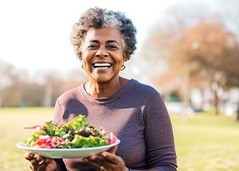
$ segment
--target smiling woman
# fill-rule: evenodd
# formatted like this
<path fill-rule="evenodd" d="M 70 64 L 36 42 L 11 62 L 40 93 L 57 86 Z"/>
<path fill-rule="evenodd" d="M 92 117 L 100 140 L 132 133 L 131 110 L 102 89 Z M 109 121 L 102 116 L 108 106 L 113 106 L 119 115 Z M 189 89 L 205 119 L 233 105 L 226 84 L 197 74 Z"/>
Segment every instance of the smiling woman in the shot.
<path fill-rule="evenodd" d="M 95 170 L 107 171 L 112 170 L 117 171 L 138 170 L 161 170 L 176 171 L 177 167 L 175 147 L 172 127 L 169 115 L 160 94 L 153 87 L 139 82 L 134 79 L 128 79 L 121 76 L 121 72 L 124 67 L 124 63 L 129 60 L 136 48 L 136 31 L 135 27 L 130 19 L 126 17 L 123 13 L 97 7 L 88 9 L 80 18 L 79 22 L 74 25 L 72 33 L 72 43 L 75 49 L 75 53 L 80 60 L 84 70 L 89 79 L 86 82 L 75 88 L 65 92 L 56 100 L 53 122 L 59 124 L 63 124 L 75 118 L 81 114 L 85 116 L 88 123 L 96 128 L 104 128 L 107 132 L 111 132 L 120 140 L 120 144 L 109 149 L 101 153 L 82 158 L 65 158 L 57 160 L 52 159 L 30 153 L 26 153 L 26 159 L 30 161 L 32 170 L 45 171 L 63 170 L 80 171 L 97 171 Z"/>
<path fill-rule="evenodd" d="M 84 43 L 81 47 L 81 58 L 82 64 L 89 77 L 93 78 L 88 81 L 85 85 L 86 91 L 90 94 L 95 97 L 100 97 L 109 96 L 119 90 L 124 82 L 123 79 L 119 79 L 119 72 L 124 64 L 126 56 L 123 51 L 123 47 L 121 35 L 120 31 L 116 28 L 102 28 L 100 29 L 90 29 L 87 33 L 85 37 Z M 105 91 L 98 90 L 105 87 L 101 86 L 101 87 L 96 83 L 101 83 L 101 85 L 106 85 L 110 81 L 117 86 L 112 86 L 112 89 L 106 89 L 111 94 L 106 94 Z M 115 83 L 119 80 L 121 83 Z"/>
<path fill-rule="evenodd" d="M 123 40 L 118 42 L 119 45 L 121 45 L 121 42 L 124 48 L 124 52 L 126 56 L 127 61 L 133 53 L 136 48 L 136 29 L 132 23 L 132 21 L 126 17 L 123 13 L 119 12 L 107 11 L 107 12 L 103 14 L 99 14 L 103 12 L 102 11 L 99 7 L 94 11 L 93 9 L 88 11 L 82 15 L 82 16 L 78 22 L 74 24 L 71 39 L 71 41 L 75 48 L 76 55 L 80 57 L 81 57 L 81 49 L 80 51 L 81 44 L 84 39 L 83 39 L 88 32 L 88 30 L 92 30 L 92 22 L 96 22 L 94 24 L 94 29 L 107 28 L 118 28 L 121 34 L 116 36 L 120 36 Z M 97 19 L 94 15 L 98 15 Z"/>

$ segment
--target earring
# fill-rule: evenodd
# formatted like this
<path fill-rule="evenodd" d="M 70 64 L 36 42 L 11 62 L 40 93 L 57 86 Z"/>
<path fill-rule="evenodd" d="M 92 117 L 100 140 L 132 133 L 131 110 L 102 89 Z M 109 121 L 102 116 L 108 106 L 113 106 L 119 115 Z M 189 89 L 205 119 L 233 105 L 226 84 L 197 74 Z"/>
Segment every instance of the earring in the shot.
<path fill-rule="evenodd" d="M 81 61 L 82 59 L 82 52 L 79 52 L 78 55 L 78 57 Z"/>
<path fill-rule="evenodd" d="M 126 68 L 125 65 L 122 65 L 121 70 L 122 71 Z"/>
<path fill-rule="evenodd" d="M 84 69 L 83 63 L 81 66 L 82 69 Z"/>

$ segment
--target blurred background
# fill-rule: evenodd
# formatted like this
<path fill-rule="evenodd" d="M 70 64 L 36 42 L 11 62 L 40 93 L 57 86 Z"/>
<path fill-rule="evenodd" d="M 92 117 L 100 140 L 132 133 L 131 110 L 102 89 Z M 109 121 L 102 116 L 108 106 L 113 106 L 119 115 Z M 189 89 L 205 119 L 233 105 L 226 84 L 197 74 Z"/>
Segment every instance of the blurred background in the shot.
<path fill-rule="evenodd" d="M 171 117 L 174 130 L 176 147 L 178 159 L 179 171 L 239 171 L 239 165 L 239 66 L 239 19 L 239 0 L 174 0 L 162 1 L 146 0 L 136 1 L 122 0 L 118 1 L 96 0 L 81 1 L 77 0 L 66 1 L 60 0 L 43 0 L 39 1 L 25 0 L 0 1 L 0 117 L 1 121 L 0 126 L 0 147 L 2 156 L 0 160 L 0 170 L 5 171 L 29 170 L 29 163 L 23 159 L 24 151 L 16 148 L 16 143 L 29 136 L 30 132 L 21 129 L 25 126 L 40 124 L 51 119 L 56 98 L 66 90 L 78 86 L 86 80 L 85 74 L 81 68 L 81 63 L 76 57 L 70 42 L 70 33 L 73 25 L 84 11 L 90 7 L 104 7 L 124 12 L 133 22 L 138 30 L 137 35 L 138 42 L 136 51 L 130 60 L 126 62 L 126 69 L 120 73 L 129 79 L 133 78 L 155 87 L 161 94 L 166 104 Z"/>
<path fill-rule="evenodd" d="M 54 106 L 56 98 L 65 90 L 77 86 L 85 80 L 85 76 L 71 46 L 69 37 L 72 25 L 88 7 L 99 6 L 122 11 L 133 20 L 138 30 L 138 44 L 137 49 L 131 60 L 127 62 L 126 69 L 122 74 L 130 78 L 134 78 L 152 85 L 160 91 L 168 105 L 169 110 L 176 112 L 195 112 L 207 110 L 212 110 L 217 114 L 223 114 L 230 115 L 238 113 L 239 86 L 239 47 L 239 35 L 238 31 L 239 25 L 237 18 L 239 14 L 239 0 L 193 0 L 188 1 L 184 0 L 161 1 L 157 4 L 153 1 L 147 1 L 138 2 L 135 9 L 135 2 L 127 1 L 118 1 L 111 3 L 107 0 L 83 2 L 74 0 L 70 2 L 62 1 L 34 1 L 26 0 L 20 1 L 10 0 L 0 2 L 0 16 L 1 22 L 0 43 L 1 47 L 0 54 L 0 107 Z"/>

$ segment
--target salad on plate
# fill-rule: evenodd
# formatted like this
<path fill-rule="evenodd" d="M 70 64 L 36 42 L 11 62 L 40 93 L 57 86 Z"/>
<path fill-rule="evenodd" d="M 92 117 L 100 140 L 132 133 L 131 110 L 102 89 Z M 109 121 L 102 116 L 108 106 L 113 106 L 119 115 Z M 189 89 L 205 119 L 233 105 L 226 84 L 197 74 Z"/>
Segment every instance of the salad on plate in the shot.
<path fill-rule="evenodd" d="M 63 125 L 64 124 L 58 124 L 51 122 L 46 122 L 42 125 L 38 125 L 31 127 L 24 127 L 27 129 L 34 129 L 32 133 L 29 138 L 23 140 L 22 144 L 26 147 L 37 148 L 57 149 L 82 148 L 97 147 L 110 145 L 116 143 L 116 141 L 119 141 L 112 132 L 107 132 L 102 128 L 97 129 L 87 123 L 84 115 L 80 114 L 77 117 Z"/>

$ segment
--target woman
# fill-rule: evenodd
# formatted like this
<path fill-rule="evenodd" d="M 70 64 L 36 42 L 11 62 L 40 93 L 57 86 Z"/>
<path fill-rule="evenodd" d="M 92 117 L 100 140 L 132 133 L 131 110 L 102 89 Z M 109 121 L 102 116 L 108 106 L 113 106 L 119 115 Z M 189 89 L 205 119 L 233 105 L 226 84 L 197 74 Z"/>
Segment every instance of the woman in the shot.
<path fill-rule="evenodd" d="M 121 13 L 99 8 L 91 8 L 82 15 L 78 23 L 74 25 L 71 39 L 77 55 L 82 63 L 82 67 L 85 71 L 88 77 L 88 81 L 78 87 L 65 92 L 56 100 L 55 111 L 53 121 L 57 123 L 64 123 L 72 119 L 79 114 L 84 114 L 87 118 L 87 122 L 91 125 L 97 128 L 102 127 L 109 131 L 112 131 L 121 141 L 119 145 L 105 152 L 85 158 L 55 160 L 28 153 L 26 155 L 26 159 L 30 161 L 32 170 L 47 171 L 61 170 L 78 171 L 92 171 L 96 170 L 107 171 L 120 171 L 137 170 L 160 171 L 173 171 L 177 170 L 176 157 L 172 127 L 168 113 L 159 93 L 152 87 L 141 83 L 133 79 L 128 79 L 121 77 L 119 73 L 125 68 L 124 62 L 128 60 L 136 48 L 136 40 L 135 38 L 136 30 L 130 19 Z"/>

